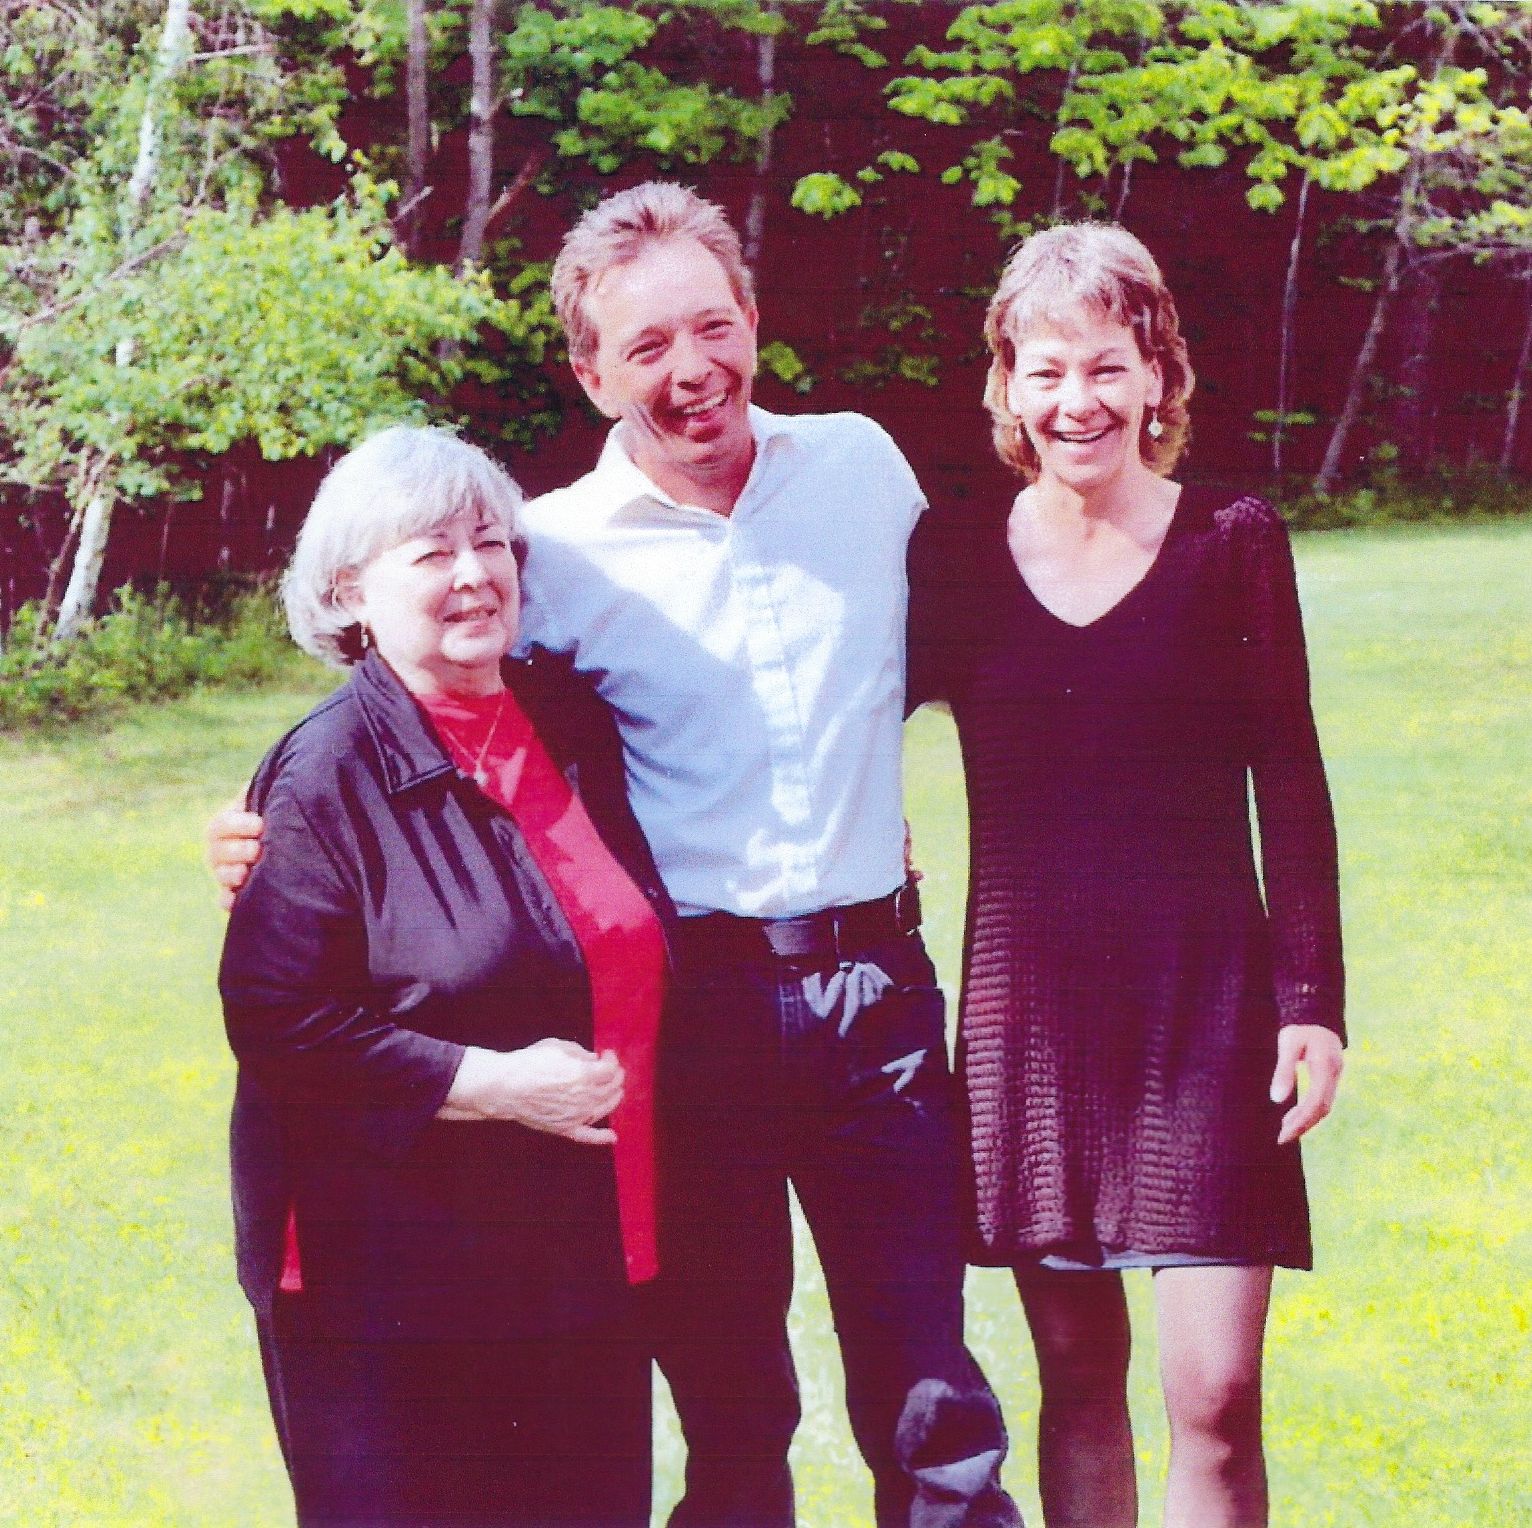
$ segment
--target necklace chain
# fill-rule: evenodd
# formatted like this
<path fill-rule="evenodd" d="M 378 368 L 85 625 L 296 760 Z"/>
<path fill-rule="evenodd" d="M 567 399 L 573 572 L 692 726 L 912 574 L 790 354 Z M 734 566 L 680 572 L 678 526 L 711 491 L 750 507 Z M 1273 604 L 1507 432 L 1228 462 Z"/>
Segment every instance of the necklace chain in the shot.
<path fill-rule="evenodd" d="M 509 691 L 502 688 L 496 709 L 482 744 L 473 759 L 470 774 L 476 784 L 482 789 L 488 784 L 488 772 L 483 766 L 504 715 Z M 466 755 L 472 752 L 466 742 L 442 721 L 438 717 L 437 726 L 449 743 L 454 744 L 461 754 Z"/>

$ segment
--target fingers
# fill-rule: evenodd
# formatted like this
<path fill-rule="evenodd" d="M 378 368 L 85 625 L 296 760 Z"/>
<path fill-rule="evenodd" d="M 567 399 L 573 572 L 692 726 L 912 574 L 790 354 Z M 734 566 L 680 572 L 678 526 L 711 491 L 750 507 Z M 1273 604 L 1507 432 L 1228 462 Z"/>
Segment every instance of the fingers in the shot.
<path fill-rule="evenodd" d="M 226 912 L 232 908 L 235 895 L 248 879 L 250 868 L 259 857 L 262 822 L 260 816 L 245 810 L 241 801 L 220 810 L 208 823 L 205 836 L 205 850 L 208 867 L 217 887 L 217 904 Z"/>
<path fill-rule="evenodd" d="M 917 883 L 925 878 L 923 873 L 914 862 L 913 837 L 910 824 L 907 817 L 904 822 L 904 867 L 907 880 Z"/>
<path fill-rule="evenodd" d="M 606 1117 L 620 1105 L 624 1091 L 624 1079 L 621 1068 L 617 1067 L 614 1072 L 599 1079 L 593 1078 L 587 1079 L 586 1085 L 579 1090 L 579 1110 L 587 1122 Z"/>
<path fill-rule="evenodd" d="M 1301 1061 L 1307 1071 L 1307 1083 L 1303 1095 L 1284 1115 L 1279 1129 L 1278 1144 L 1285 1145 L 1300 1138 L 1326 1118 L 1333 1108 L 1343 1064 L 1339 1038 L 1331 1031 L 1315 1026 L 1291 1026 L 1281 1032 L 1279 1039 L 1279 1059 L 1272 1087 L 1272 1099 L 1279 1102 L 1292 1095 L 1298 1065 Z M 1286 1089 L 1279 1094 L 1278 1087 L 1285 1077 Z"/>
<path fill-rule="evenodd" d="M 247 866 L 255 862 L 260 853 L 260 817 L 242 813 L 240 818 L 255 822 L 255 832 L 225 832 L 220 830 L 219 818 L 210 823 L 207 835 L 207 854 L 210 865 L 216 870 L 223 866 Z"/>
<path fill-rule="evenodd" d="M 615 1130 L 608 1127 L 580 1125 L 553 1132 L 576 1143 L 597 1146 L 608 1146 L 614 1144 L 617 1138 Z"/>
<path fill-rule="evenodd" d="M 532 1128 L 590 1145 L 607 1144 L 616 1137 L 598 1122 L 608 1118 L 622 1101 L 625 1079 L 621 1065 L 611 1051 L 600 1056 L 569 1040 L 549 1037 L 497 1059 L 494 1085 L 478 1106 L 487 1117 L 510 1119 Z"/>
<path fill-rule="evenodd" d="M 1319 1090 L 1311 1087 L 1302 1100 L 1285 1114 L 1278 1134 L 1278 1145 L 1285 1145 L 1300 1138 L 1325 1118 L 1330 1111 L 1331 1103 L 1320 1096 Z"/>
<path fill-rule="evenodd" d="M 1290 1028 L 1285 1028 L 1278 1033 L 1278 1056 L 1270 1087 L 1271 1102 L 1279 1103 L 1291 1097 L 1296 1086 L 1296 1071 L 1300 1048 L 1299 1039 Z"/>

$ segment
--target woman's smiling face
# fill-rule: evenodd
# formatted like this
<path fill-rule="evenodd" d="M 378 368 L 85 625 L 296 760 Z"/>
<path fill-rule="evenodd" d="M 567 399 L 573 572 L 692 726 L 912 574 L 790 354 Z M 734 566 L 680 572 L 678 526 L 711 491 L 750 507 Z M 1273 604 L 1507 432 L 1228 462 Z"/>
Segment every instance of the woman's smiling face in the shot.
<path fill-rule="evenodd" d="M 1084 496 L 1102 490 L 1143 465 L 1139 444 L 1145 412 L 1159 403 L 1163 390 L 1158 367 L 1144 359 L 1131 328 L 1080 307 L 1011 335 L 1014 355 L 1005 400 L 1040 458 L 1039 480 L 1056 482 Z"/>
<path fill-rule="evenodd" d="M 413 693 L 483 694 L 500 688 L 500 661 L 515 639 L 519 623 L 519 587 L 517 563 L 504 525 L 491 515 L 461 514 L 439 526 L 384 549 L 343 581 L 338 594 L 348 610 L 366 628 L 379 652 Z"/>

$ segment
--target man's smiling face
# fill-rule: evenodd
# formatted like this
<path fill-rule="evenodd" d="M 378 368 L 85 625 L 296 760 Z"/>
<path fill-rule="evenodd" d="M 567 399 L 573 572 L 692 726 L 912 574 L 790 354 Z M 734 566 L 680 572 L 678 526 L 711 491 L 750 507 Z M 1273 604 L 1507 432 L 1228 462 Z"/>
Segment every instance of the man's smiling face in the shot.
<path fill-rule="evenodd" d="M 700 243 L 687 237 L 649 243 L 634 259 L 606 270 L 590 287 L 584 302 L 598 338 L 594 355 L 574 362 L 576 375 L 601 412 L 630 425 L 629 445 L 637 465 L 669 492 L 675 480 L 745 479 L 754 450 L 747 412 L 756 362 L 756 309 L 741 304 L 720 261 Z"/>

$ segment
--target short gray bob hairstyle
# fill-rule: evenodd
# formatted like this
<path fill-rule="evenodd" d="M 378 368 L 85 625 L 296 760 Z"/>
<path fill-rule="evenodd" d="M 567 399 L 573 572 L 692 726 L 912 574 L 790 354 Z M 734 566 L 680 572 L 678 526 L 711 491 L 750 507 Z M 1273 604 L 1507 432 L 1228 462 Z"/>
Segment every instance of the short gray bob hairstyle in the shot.
<path fill-rule="evenodd" d="M 718 260 L 742 309 L 754 307 L 753 281 L 743 256 L 741 240 L 722 209 L 685 186 L 670 182 L 648 181 L 609 196 L 585 213 L 568 232 L 552 270 L 551 287 L 556 312 L 564 328 L 571 360 L 583 362 L 595 355 L 599 338 L 584 301 L 589 290 L 609 269 L 635 260 L 649 244 L 669 240 L 694 239 Z"/>
<path fill-rule="evenodd" d="M 294 554 L 281 582 L 281 596 L 293 639 L 302 649 L 339 668 L 357 662 L 365 649 L 361 627 L 338 601 L 338 584 L 344 574 L 359 570 L 384 550 L 469 514 L 488 514 L 503 525 L 519 562 L 524 559 L 526 544 L 517 513 L 525 497 L 511 477 L 482 451 L 443 428 L 397 425 L 373 434 L 337 461 L 322 482 L 298 536 Z"/>
<path fill-rule="evenodd" d="M 1015 362 L 1014 337 L 1081 304 L 1089 313 L 1130 328 L 1144 360 L 1159 365 L 1164 392 L 1156 413 L 1162 431 L 1157 437 L 1142 429 L 1138 444 L 1142 459 L 1156 474 L 1168 475 L 1183 453 L 1191 430 L 1187 405 L 1195 383 L 1173 298 L 1151 253 L 1138 238 L 1117 224 L 1082 222 L 1053 226 L 1029 236 L 1010 254 L 987 313 L 983 332 L 992 356 L 983 399 L 991 417 L 995 448 L 1001 459 L 1030 481 L 1041 469 L 1038 455 L 1009 406 L 1007 390 Z"/>

